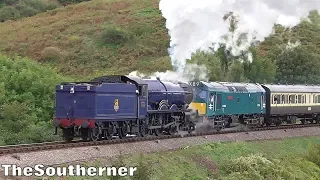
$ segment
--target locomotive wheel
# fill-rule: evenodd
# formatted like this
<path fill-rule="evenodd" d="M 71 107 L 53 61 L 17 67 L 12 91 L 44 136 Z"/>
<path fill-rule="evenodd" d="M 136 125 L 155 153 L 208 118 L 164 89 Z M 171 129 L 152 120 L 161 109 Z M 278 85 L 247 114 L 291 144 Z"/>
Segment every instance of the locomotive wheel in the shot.
<path fill-rule="evenodd" d="M 164 133 L 163 132 L 162 128 L 158 128 L 160 129 L 154 129 L 154 133 L 156 136 L 160 136 Z"/>
<path fill-rule="evenodd" d="M 320 123 L 320 117 L 318 116 L 316 116 L 315 123 L 318 124 Z"/>
<path fill-rule="evenodd" d="M 90 129 L 90 138 L 92 141 L 96 141 L 99 140 L 100 137 L 99 128 L 96 124 L 95 127 L 92 129 Z"/>
<path fill-rule="evenodd" d="M 169 135 L 173 135 L 177 133 L 178 131 L 177 132 L 177 127 L 175 126 L 173 127 L 169 127 L 166 131 Z"/>
<path fill-rule="evenodd" d="M 118 128 L 118 130 L 117 128 L 119 138 L 122 139 L 125 137 L 126 137 L 127 133 L 127 127 L 124 123 L 123 126 Z"/>
<path fill-rule="evenodd" d="M 81 128 L 81 136 L 82 140 L 87 141 L 89 136 L 89 129 L 87 128 Z"/>
<path fill-rule="evenodd" d="M 65 140 L 65 141 L 69 142 L 73 140 L 74 136 L 73 128 L 65 128 L 67 129 L 63 129 L 63 137 Z"/>
<path fill-rule="evenodd" d="M 112 138 L 112 136 L 109 132 L 108 130 L 104 130 L 103 133 L 104 131 L 104 139 L 107 139 L 108 140 Z"/>
<path fill-rule="evenodd" d="M 144 137 L 148 135 L 149 131 L 147 126 L 144 122 L 139 128 L 139 135 L 140 137 Z"/>

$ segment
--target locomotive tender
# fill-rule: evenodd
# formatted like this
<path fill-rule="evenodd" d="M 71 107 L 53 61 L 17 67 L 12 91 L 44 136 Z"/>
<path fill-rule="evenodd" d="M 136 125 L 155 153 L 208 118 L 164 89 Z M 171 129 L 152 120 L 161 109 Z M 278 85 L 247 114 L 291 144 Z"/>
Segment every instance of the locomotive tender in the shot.
<path fill-rule="evenodd" d="M 56 128 L 61 128 L 63 132 L 63 137 L 68 141 L 78 136 L 85 140 L 89 139 L 95 141 L 103 138 L 108 139 L 116 135 L 123 139 L 128 134 L 134 134 L 142 137 L 150 134 L 154 134 L 158 136 L 164 134 L 173 134 L 181 130 L 190 132 L 195 129 L 194 122 L 194 115 L 192 109 L 188 109 L 188 104 L 190 104 L 193 98 L 192 88 L 187 85 L 182 83 L 176 84 L 168 82 L 163 82 L 159 80 L 144 80 L 138 77 L 122 76 L 105 76 L 94 79 L 90 82 L 66 83 L 62 83 L 56 86 L 56 116 L 53 123 Z"/>
<path fill-rule="evenodd" d="M 319 123 L 320 117 L 320 86 L 300 85 L 277 85 L 267 84 L 263 85 L 250 83 L 238 83 L 216 82 L 206 82 L 200 81 L 198 82 L 189 82 L 189 85 L 194 88 L 194 97 L 193 101 L 190 105 L 191 108 L 197 109 L 200 116 L 205 122 L 207 120 L 211 123 L 212 127 L 220 129 L 230 127 L 230 124 L 237 122 L 251 126 L 261 126 L 265 125 L 269 126 L 272 124 L 279 125 L 285 122 L 288 124 L 296 124 L 298 117 L 303 125 L 306 121 Z"/>

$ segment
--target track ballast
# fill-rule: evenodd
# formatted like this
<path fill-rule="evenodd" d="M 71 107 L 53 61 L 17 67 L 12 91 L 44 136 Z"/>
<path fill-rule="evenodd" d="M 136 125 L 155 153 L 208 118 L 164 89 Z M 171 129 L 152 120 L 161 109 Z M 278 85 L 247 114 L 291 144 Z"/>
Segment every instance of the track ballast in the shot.
<path fill-rule="evenodd" d="M 42 143 L 24 144 L 18 145 L 0 146 L 0 156 L 5 155 L 17 153 L 26 153 L 36 151 L 50 150 L 67 148 L 82 147 L 102 145 L 115 144 L 134 142 L 145 141 L 165 139 L 178 138 L 201 136 L 220 134 L 238 133 L 242 132 L 265 131 L 269 130 L 288 129 L 300 128 L 313 127 L 320 127 L 320 124 L 306 124 L 304 125 L 286 125 L 271 127 L 266 127 L 246 129 L 229 130 L 223 131 L 205 132 L 201 132 L 192 134 L 188 134 L 180 135 L 182 134 L 170 135 L 157 136 L 137 137 L 129 137 L 122 139 L 116 139 L 96 141 L 82 141 L 78 140 L 78 141 L 67 142 L 63 141 L 49 142 Z"/>

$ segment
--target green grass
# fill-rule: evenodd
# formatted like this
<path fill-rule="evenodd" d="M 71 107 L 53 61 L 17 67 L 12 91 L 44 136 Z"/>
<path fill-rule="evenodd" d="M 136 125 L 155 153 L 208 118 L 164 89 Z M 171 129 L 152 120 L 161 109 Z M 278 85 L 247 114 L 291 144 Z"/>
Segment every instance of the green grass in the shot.
<path fill-rule="evenodd" d="M 319 151 L 313 151 L 313 155 L 308 151 L 316 144 L 320 145 L 320 137 L 301 137 L 299 138 L 291 138 L 279 140 L 248 142 L 238 142 L 212 143 L 198 146 L 194 146 L 187 149 L 165 152 L 146 154 L 141 157 L 139 154 L 122 156 L 121 161 L 128 166 L 136 166 L 141 159 L 145 167 L 140 170 L 151 169 L 153 170 L 147 174 L 152 175 L 152 179 L 204 179 L 208 178 L 215 179 L 276 179 L 280 178 L 285 179 L 320 179 L 320 168 L 316 161 L 312 162 L 308 160 L 314 156 L 320 156 Z M 97 161 L 84 162 L 85 166 L 106 166 L 105 160 L 101 159 Z M 119 160 L 115 159 L 115 163 L 119 164 Z"/>
<path fill-rule="evenodd" d="M 162 16 L 158 8 L 159 0 L 94 0 L 89 2 L 85 2 L 56 9 L 27 18 L 15 21 L 11 21 L 0 23 L 0 52 L 9 55 L 18 55 L 31 58 L 45 64 L 48 64 L 58 69 L 62 73 L 76 77 L 82 76 L 83 77 L 93 76 L 97 73 L 104 74 L 119 74 L 128 73 L 134 70 L 138 70 L 143 72 L 164 71 L 172 68 L 169 59 L 167 49 L 169 45 L 169 38 L 167 30 L 165 27 L 165 20 Z"/>

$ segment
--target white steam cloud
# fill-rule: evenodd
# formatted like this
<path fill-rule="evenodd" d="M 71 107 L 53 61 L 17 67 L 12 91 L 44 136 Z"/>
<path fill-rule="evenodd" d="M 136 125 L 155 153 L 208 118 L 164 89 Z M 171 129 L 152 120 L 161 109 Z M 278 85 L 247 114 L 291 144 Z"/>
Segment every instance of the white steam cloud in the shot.
<path fill-rule="evenodd" d="M 161 72 L 156 72 L 148 75 L 146 74 L 140 73 L 137 71 L 132 72 L 128 75 L 137 77 L 153 79 L 160 78 L 160 80 L 165 81 L 169 81 L 175 83 L 181 82 L 183 83 L 187 83 L 188 81 L 197 80 L 195 79 L 200 80 L 206 81 L 208 80 L 206 71 L 206 67 L 204 65 L 188 64 L 185 67 L 184 72 L 175 72 L 171 71 Z"/>
<path fill-rule="evenodd" d="M 218 46 L 216 43 L 225 43 L 233 55 L 238 56 L 242 51 L 246 51 L 254 40 L 263 41 L 265 37 L 269 36 L 272 32 L 273 25 L 276 23 L 289 27 L 295 26 L 300 22 L 301 18 L 305 18 L 311 10 L 320 9 L 320 1 L 316 0 L 161 0 L 159 6 L 163 16 L 166 20 L 166 26 L 169 31 L 171 39 L 169 53 L 171 57 L 172 64 L 176 69 L 181 74 L 186 66 L 186 60 L 191 58 L 192 53 L 199 49 L 206 51 L 210 47 L 216 50 Z M 232 35 L 229 31 L 229 22 L 222 19 L 228 12 L 232 12 L 238 19 L 238 27 Z M 239 44 L 237 42 L 242 33 L 248 33 L 246 39 Z M 221 37 L 227 35 L 227 40 Z M 248 57 L 250 61 L 251 56 L 249 53 Z"/>

